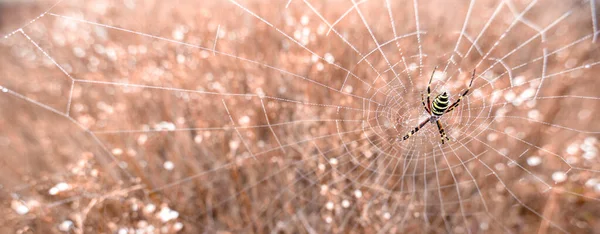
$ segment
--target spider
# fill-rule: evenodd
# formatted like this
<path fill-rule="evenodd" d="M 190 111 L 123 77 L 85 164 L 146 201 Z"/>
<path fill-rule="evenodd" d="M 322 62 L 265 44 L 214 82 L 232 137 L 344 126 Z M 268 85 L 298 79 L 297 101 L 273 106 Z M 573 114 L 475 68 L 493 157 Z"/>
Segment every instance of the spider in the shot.
<path fill-rule="evenodd" d="M 441 137 L 441 143 L 444 144 L 445 140 L 449 141 L 451 140 L 447 137 L 443 127 L 439 119 L 445 114 L 450 112 L 456 108 L 463 97 L 467 95 L 472 85 L 473 81 L 475 77 L 475 70 L 473 70 L 471 80 L 467 89 L 459 97 L 455 102 L 449 105 L 449 97 L 446 91 L 436 96 L 432 103 L 430 102 L 431 90 L 431 84 L 435 71 L 438 67 L 435 67 L 430 78 L 427 89 L 427 105 L 423 97 L 423 93 L 421 93 L 421 100 L 426 112 L 431 116 L 422 122 L 416 127 L 405 135 L 400 139 L 398 135 L 397 141 L 403 141 L 408 139 L 428 123 L 436 123 L 440 133 Z"/>

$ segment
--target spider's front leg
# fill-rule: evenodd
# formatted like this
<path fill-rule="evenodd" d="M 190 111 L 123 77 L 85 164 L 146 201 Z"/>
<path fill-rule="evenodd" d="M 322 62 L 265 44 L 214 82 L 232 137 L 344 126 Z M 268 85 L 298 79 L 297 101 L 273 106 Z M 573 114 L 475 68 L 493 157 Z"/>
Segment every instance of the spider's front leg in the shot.
<path fill-rule="evenodd" d="M 472 77 L 470 83 L 468 87 L 465 91 L 465 92 L 460 95 L 456 102 L 455 102 L 451 105 L 448 108 L 443 114 L 448 113 L 455 109 L 458 105 L 464 96 L 466 96 L 469 92 L 472 86 L 474 78 L 475 78 L 475 70 L 473 70 Z"/>
<path fill-rule="evenodd" d="M 421 93 L 421 96 L 422 104 L 424 107 L 427 113 L 431 115 L 431 113 L 430 109 L 429 109 L 427 104 L 425 102 L 423 93 Z"/>
<path fill-rule="evenodd" d="M 433 71 L 431 75 L 430 79 L 428 83 L 427 90 L 427 99 L 426 108 L 430 108 L 431 106 L 430 95 L 431 97 L 431 85 L 433 78 L 434 75 L 437 68 L 437 66 L 436 66 Z M 431 112 L 429 109 L 428 112 L 429 113 L 431 114 Z"/>

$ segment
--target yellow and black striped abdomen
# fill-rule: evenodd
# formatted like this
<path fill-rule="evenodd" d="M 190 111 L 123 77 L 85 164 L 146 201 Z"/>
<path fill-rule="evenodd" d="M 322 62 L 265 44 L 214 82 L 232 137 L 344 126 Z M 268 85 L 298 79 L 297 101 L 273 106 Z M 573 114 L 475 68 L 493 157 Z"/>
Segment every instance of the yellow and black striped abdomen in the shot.
<path fill-rule="evenodd" d="M 446 111 L 449 105 L 449 98 L 446 92 L 444 92 L 436 97 L 433 101 L 431 105 L 431 110 L 433 115 L 440 116 Z"/>

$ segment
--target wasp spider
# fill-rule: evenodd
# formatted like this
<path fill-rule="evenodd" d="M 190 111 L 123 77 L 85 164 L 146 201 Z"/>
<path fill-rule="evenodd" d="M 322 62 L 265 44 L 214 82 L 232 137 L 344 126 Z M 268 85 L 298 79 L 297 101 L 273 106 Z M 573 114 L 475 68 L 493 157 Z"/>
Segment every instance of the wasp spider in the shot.
<path fill-rule="evenodd" d="M 409 132 L 400 139 L 398 135 L 397 141 L 403 141 L 408 139 L 428 123 L 436 123 L 441 137 L 441 143 L 444 144 L 446 140 L 450 140 L 447 136 L 441 123 L 440 119 L 443 115 L 448 113 L 455 109 L 458 105 L 463 97 L 467 95 L 472 85 L 473 81 L 475 77 L 475 70 L 473 70 L 471 80 L 467 89 L 459 97 L 454 103 L 450 104 L 449 99 L 447 92 L 437 95 L 432 102 L 430 102 L 431 90 L 431 84 L 436 67 L 433 72 L 427 87 L 427 103 L 426 103 L 422 93 L 421 96 L 422 104 L 425 110 L 430 116 L 430 117 L 422 122 L 416 127 Z"/>

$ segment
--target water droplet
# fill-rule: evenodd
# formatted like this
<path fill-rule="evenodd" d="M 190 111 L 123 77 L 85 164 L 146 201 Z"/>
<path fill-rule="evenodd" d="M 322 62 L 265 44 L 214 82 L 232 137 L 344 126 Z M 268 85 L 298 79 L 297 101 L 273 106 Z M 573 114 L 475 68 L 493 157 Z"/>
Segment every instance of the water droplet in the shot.
<path fill-rule="evenodd" d="M 536 166 L 540 165 L 542 161 L 541 162 L 541 158 L 537 156 L 532 156 L 527 159 L 527 164 L 530 166 Z"/>
<path fill-rule="evenodd" d="M 144 213 L 153 213 L 155 211 L 156 207 L 154 204 L 149 204 L 145 206 L 144 209 Z"/>
<path fill-rule="evenodd" d="M 492 142 L 493 141 L 497 140 L 498 138 L 498 134 L 494 133 L 490 133 L 489 135 L 488 133 L 487 140 Z"/>
<path fill-rule="evenodd" d="M 324 68 L 324 67 L 323 63 L 319 62 L 316 67 L 318 71 L 322 71 Z"/>
<path fill-rule="evenodd" d="M 64 232 L 68 232 L 73 226 L 73 222 L 70 220 L 66 220 L 62 222 L 59 226 L 59 230 Z"/>
<path fill-rule="evenodd" d="M 170 122 L 162 121 L 154 126 L 155 129 L 160 131 L 164 130 L 171 131 L 175 130 L 176 128 L 175 124 Z"/>
<path fill-rule="evenodd" d="M 326 53 L 324 57 L 325 61 L 326 61 L 330 64 L 332 64 L 336 61 L 335 60 L 332 54 L 328 53 Z"/>
<path fill-rule="evenodd" d="M 308 16 L 304 15 L 301 17 L 300 23 L 303 25 L 307 25 L 308 24 L 310 19 L 309 18 Z"/>
<path fill-rule="evenodd" d="M 112 150 L 112 154 L 114 155 L 118 155 L 117 156 L 122 154 L 123 152 L 123 150 L 119 148 L 115 148 Z"/>
<path fill-rule="evenodd" d="M 574 144 L 572 144 L 568 146 L 566 152 L 569 154 L 573 155 L 578 152 L 579 148 L 578 145 Z"/>
<path fill-rule="evenodd" d="M 180 222 L 178 222 L 174 224 L 173 227 L 175 230 L 175 231 L 179 231 L 183 228 L 183 224 Z"/>
<path fill-rule="evenodd" d="M 363 196 L 362 191 L 357 189 L 357 190 L 354 191 L 354 194 L 356 198 L 361 198 Z"/>
<path fill-rule="evenodd" d="M 170 161 L 165 161 L 167 162 L 164 162 L 163 166 L 166 170 L 170 171 L 174 169 L 174 163 Z"/>
<path fill-rule="evenodd" d="M 567 174 L 561 171 L 557 171 L 552 174 L 552 178 L 556 183 L 560 183 L 565 181 L 567 178 Z"/>
<path fill-rule="evenodd" d="M 596 184 L 594 187 L 594 191 L 596 192 L 600 192 L 600 184 Z"/>
<path fill-rule="evenodd" d="M 598 138 L 592 137 L 587 137 L 584 139 L 584 143 L 590 145 L 596 144 L 598 140 L 596 139 Z"/>
<path fill-rule="evenodd" d="M 59 193 L 59 190 L 55 187 L 51 187 L 53 188 L 49 189 L 48 193 L 51 195 L 55 195 Z"/>
<path fill-rule="evenodd" d="M 247 126 L 250 122 L 250 117 L 248 116 L 242 116 L 238 121 L 239 124 L 243 126 Z"/>
<path fill-rule="evenodd" d="M 593 187 L 597 185 L 599 181 L 597 180 L 599 179 L 592 178 L 588 180 L 587 180 L 585 184 L 586 187 Z"/>
<path fill-rule="evenodd" d="M 326 208 L 329 210 L 333 210 L 334 206 L 333 202 L 330 201 L 326 203 Z"/>
<path fill-rule="evenodd" d="M 177 62 L 180 64 L 181 64 L 185 63 L 186 59 L 186 57 L 184 55 L 180 54 L 178 54 L 176 58 Z"/>
<path fill-rule="evenodd" d="M 198 144 L 199 144 L 203 141 L 203 137 L 200 135 L 196 135 L 194 138 L 194 142 Z"/>
<path fill-rule="evenodd" d="M 55 185 L 55 187 L 60 191 L 65 191 L 71 188 L 72 187 L 68 184 L 64 182 L 62 182 Z"/>
<path fill-rule="evenodd" d="M 336 158 L 332 158 L 329 160 L 330 164 L 335 165 L 339 164 L 338 163 L 338 160 Z"/>
<path fill-rule="evenodd" d="M 590 160 L 594 159 L 597 155 L 597 153 L 592 151 L 588 152 L 585 152 L 582 157 L 588 160 Z"/>
<path fill-rule="evenodd" d="M 321 185 L 321 187 L 320 188 L 322 193 L 329 191 L 328 190 L 328 186 L 326 185 Z"/>
<path fill-rule="evenodd" d="M 16 213 L 20 215 L 24 215 L 28 213 L 30 211 L 28 207 L 22 202 L 17 200 L 13 200 L 11 203 L 11 206 Z"/>

